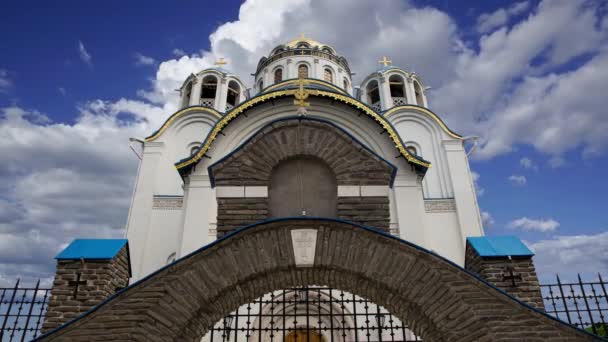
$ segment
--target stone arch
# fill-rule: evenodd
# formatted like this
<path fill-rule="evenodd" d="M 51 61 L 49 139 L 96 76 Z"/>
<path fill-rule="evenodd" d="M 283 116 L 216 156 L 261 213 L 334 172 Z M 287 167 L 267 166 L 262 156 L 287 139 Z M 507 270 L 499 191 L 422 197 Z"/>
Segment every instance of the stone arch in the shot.
<path fill-rule="evenodd" d="M 234 186 L 268 186 L 272 169 L 282 161 L 297 156 L 309 156 L 319 158 L 327 164 L 336 177 L 337 185 L 391 185 L 396 167 L 374 153 L 356 140 L 346 132 L 328 121 L 310 118 L 289 117 L 272 122 L 260 129 L 235 150 L 215 163 L 209 166 L 209 174 L 213 185 Z"/>
<path fill-rule="evenodd" d="M 241 305 L 270 291 L 309 284 L 322 284 L 363 296 L 386 308 L 426 341 L 510 341 L 517 340 L 542 341 L 550 338 L 555 341 L 594 340 L 593 336 L 557 320 L 519 301 L 444 258 L 415 245 L 370 228 L 339 220 L 298 218 L 268 221 L 249 226 L 199 249 L 128 287 L 74 320 L 40 337 L 40 341 L 130 340 L 151 341 L 198 341 L 212 325 Z M 299 229 L 316 230 L 314 261 L 304 267 L 296 262 L 292 241 L 292 232 Z"/>

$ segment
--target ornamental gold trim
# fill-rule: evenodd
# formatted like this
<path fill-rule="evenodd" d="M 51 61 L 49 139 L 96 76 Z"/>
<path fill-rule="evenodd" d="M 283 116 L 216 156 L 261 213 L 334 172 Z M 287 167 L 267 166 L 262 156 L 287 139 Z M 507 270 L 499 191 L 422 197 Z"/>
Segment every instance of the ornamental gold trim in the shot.
<path fill-rule="evenodd" d="M 262 103 L 275 98 L 286 96 L 298 96 L 299 89 L 289 89 L 260 95 L 250 100 L 243 103 L 228 113 L 218 121 L 209 134 L 203 145 L 196 154 L 192 156 L 187 160 L 175 165 L 176 169 L 180 169 L 200 161 L 209 150 L 212 144 L 223 129 L 231 121 L 250 108 L 259 103 Z M 412 155 L 403 144 L 398 134 L 393 128 L 391 124 L 382 116 L 366 105 L 351 97 L 327 91 L 315 90 L 314 93 L 315 96 L 325 97 L 351 105 L 360 110 L 372 118 L 382 126 L 392 140 L 395 147 L 407 161 L 427 168 L 431 167 L 430 163 L 421 161 Z"/>
<path fill-rule="evenodd" d="M 194 111 L 200 111 L 207 112 L 215 116 L 219 119 L 223 116 L 215 110 L 208 107 L 196 106 L 192 106 L 194 107 L 189 107 L 181 110 L 172 115 L 152 136 L 145 138 L 145 142 L 149 142 L 154 140 L 161 136 L 173 122 L 184 115 Z"/>
<path fill-rule="evenodd" d="M 447 134 L 456 139 L 463 140 L 463 137 L 449 129 L 447 126 L 436 114 L 429 110 L 422 107 L 409 105 L 402 105 L 391 108 L 382 115 L 386 118 L 396 112 L 403 110 L 411 110 L 421 112 L 427 115 L 437 123 Z"/>

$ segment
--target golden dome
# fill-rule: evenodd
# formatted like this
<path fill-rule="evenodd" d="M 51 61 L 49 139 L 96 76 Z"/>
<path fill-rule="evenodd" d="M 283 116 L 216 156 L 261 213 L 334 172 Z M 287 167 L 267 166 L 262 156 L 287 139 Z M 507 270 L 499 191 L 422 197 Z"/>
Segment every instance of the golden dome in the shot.
<path fill-rule="evenodd" d="M 295 48 L 299 47 L 301 44 L 305 44 L 309 46 L 308 47 L 312 48 L 316 47 L 321 48 L 329 48 L 333 54 L 335 50 L 330 46 L 319 42 L 307 37 L 302 33 L 301 36 L 286 43 L 285 46 L 291 48 Z"/>

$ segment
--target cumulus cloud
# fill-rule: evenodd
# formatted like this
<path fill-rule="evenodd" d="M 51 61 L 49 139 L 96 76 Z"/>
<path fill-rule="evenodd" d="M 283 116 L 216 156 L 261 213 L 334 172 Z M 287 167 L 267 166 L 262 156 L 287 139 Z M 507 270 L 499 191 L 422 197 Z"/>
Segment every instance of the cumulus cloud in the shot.
<path fill-rule="evenodd" d="M 172 54 L 178 57 L 180 57 L 186 55 L 186 52 L 183 50 L 178 48 L 174 48 L 176 49 L 173 49 Z"/>
<path fill-rule="evenodd" d="M 537 171 L 538 171 L 538 165 L 531 159 L 527 157 L 524 157 L 520 159 L 520 166 L 524 168 L 525 169 L 531 169 Z"/>
<path fill-rule="evenodd" d="M 478 197 L 483 196 L 484 192 L 485 194 L 485 189 L 479 185 L 479 181 L 480 175 L 476 172 L 472 171 L 471 174 L 474 185 L 475 191 Z"/>
<path fill-rule="evenodd" d="M 525 176 L 521 175 L 512 175 L 508 177 L 508 179 L 511 183 L 512 184 L 518 186 L 522 186 L 526 184 L 527 183 L 527 179 Z"/>
<path fill-rule="evenodd" d="M 556 230 L 560 225 L 560 223 L 551 218 L 547 219 L 531 219 L 527 217 L 524 217 L 511 221 L 508 225 L 509 228 L 517 229 L 521 229 L 527 231 L 551 232 Z"/>
<path fill-rule="evenodd" d="M 0 69 L 0 94 L 8 92 L 9 89 L 13 86 L 13 82 L 12 81 L 9 77 L 9 75 L 8 71 L 4 69 Z"/>
<path fill-rule="evenodd" d="M 135 53 L 134 55 L 135 61 L 135 65 L 138 66 L 150 66 L 155 64 L 156 60 L 152 57 L 146 56 L 140 53 Z"/>
<path fill-rule="evenodd" d="M 482 211 L 481 214 L 482 224 L 484 228 L 490 227 L 490 226 L 494 225 L 495 221 L 491 214 L 490 213 L 486 211 Z"/>
<path fill-rule="evenodd" d="M 450 117 L 445 119 L 457 129 L 484 136 L 479 150 L 474 156 L 478 158 L 491 158 L 497 155 L 511 152 L 516 144 L 530 144 L 542 152 L 558 155 L 583 145 L 587 153 L 600 151 L 608 136 L 605 129 L 608 122 L 603 114 L 603 98 L 600 94 L 608 85 L 607 71 L 608 53 L 606 46 L 608 31 L 600 23 L 599 4 L 578 0 L 542 1 L 530 16 L 509 28 L 504 26 L 490 34 L 482 36 L 479 41 L 479 51 L 467 50 L 459 55 L 456 69 L 458 73 L 456 77 L 447 79 L 433 94 L 430 104 L 440 112 L 450 112 Z M 576 69 L 564 68 L 562 72 L 548 72 L 581 56 L 588 56 Z"/>
<path fill-rule="evenodd" d="M 78 44 L 78 48 L 79 56 L 82 61 L 89 66 L 92 66 L 92 58 L 91 54 L 87 51 L 82 41 L 79 41 Z"/>
<path fill-rule="evenodd" d="M 479 16 L 477 20 L 477 31 L 480 33 L 486 33 L 491 31 L 506 24 L 510 17 L 518 15 L 522 13 L 528 9 L 530 4 L 527 0 L 522 2 L 518 2 L 507 8 L 501 8 L 491 13 L 485 13 Z"/>
<path fill-rule="evenodd" d="M 603 274 L 608 274 L 608 232 L 597 233 L 599 234 L 587 235 L 558 236 L 532 243 L 527 244 L 535 253 L 534 260 L 537 271 L 542 281 L 555 280 L 554 275 L 559 273 L 563 280 L 568 277 L 575 277 L 575 273 L 581 273 L 585 279 L 596 279 L 598 273 Z"/>

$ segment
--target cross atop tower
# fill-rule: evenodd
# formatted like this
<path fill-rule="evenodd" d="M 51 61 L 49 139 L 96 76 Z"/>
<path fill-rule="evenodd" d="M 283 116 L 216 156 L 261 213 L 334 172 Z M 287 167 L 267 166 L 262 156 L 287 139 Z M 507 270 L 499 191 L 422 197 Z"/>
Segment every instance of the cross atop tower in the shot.
<path fill-rule="evenodd" d="M 300 38 L 301 39 L 303 40 L 306 39 L 305 34 L 303 33 L 301 33 Z"/>
<path fill-rule="evenodd" d="M 383 56 L 383 59 L 377 62 L 379 62 L 379 63 L 384 65 L 385 67 L 391 64 L 393 62 L 385 56 Z"/>
<path fill-rule="evenodd" d="M 229 63 L 222 57 L 220 57 L 219 60 L 217 60 L 214 64 L 219 66 L 224 65 Z"/>

